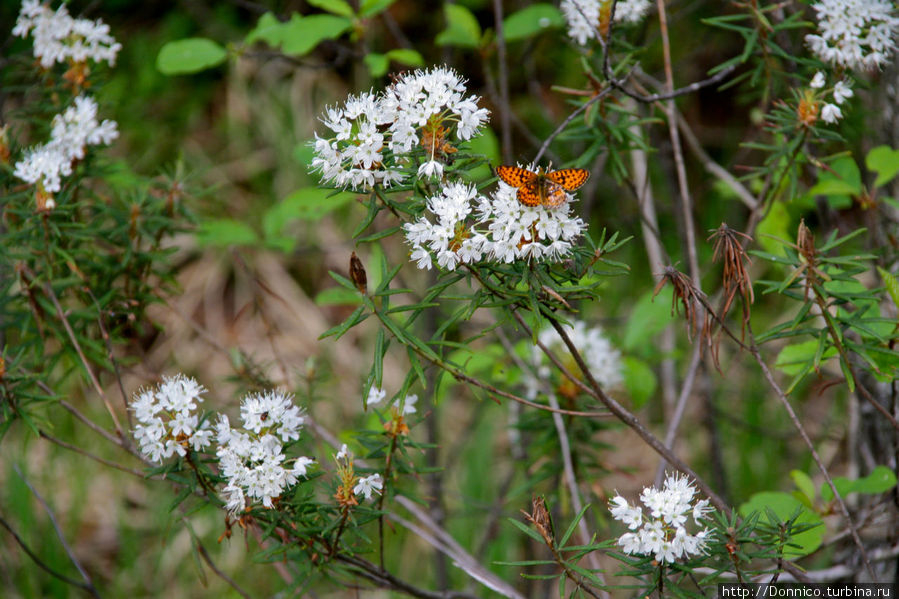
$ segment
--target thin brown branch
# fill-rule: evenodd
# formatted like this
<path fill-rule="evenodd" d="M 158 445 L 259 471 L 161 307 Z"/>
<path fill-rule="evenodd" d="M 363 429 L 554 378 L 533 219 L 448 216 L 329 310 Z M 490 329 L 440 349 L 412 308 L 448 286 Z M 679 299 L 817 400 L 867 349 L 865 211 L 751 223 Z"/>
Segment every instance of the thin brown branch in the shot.
<path fill-rule="evenodd" d="M 872 580 L 877 580 L 866 551 L 844 501 L 836 487 L 826 467 L 817 452 L 811 440 L 797 416 L 784 392 L 779 385 L 762 357 L 756 343 L 750 324 L 747 326 L 750 344 L 749 349 L 760 368 L 766 380 L 774 391 L 789 417 L 794 427 L 800 435 L 831 490 L 849 529 L 851 530 L 852 537 L 860 552 L 863 561 Z"/>

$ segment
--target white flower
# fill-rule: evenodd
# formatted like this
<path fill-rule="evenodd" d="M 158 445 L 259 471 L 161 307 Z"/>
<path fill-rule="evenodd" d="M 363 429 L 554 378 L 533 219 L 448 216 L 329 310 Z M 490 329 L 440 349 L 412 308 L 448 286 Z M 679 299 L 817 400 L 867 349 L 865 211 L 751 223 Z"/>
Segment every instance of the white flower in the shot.
<path fill-rule="evenodd" d="M 418 176 L 421 177 L 430 178 L 435 176 L 439 178 L 443 175 L 443 164 L 435 160 L 431 160 L 424 163 L 418 168 Z"/>
<path fill-rule="evenodd" d="M 310 457 L 299 457 L 291 461 L 284 453 L 282 443 L 299 438 L 299 431 L 304 421 L 301 410 L 292 403 L 291 396 L 275 391 L 249 394 L 241 403 L 241 416 L 244 426 L 243 430 L 232 428 L 226 415 L 221 415 L 216 427 L 220 471 L 227 481 L 224 491 L 228 511 L 233 515 L 247 508 L 247 498 L 261 502 L 265 507 L 272 508 L 274 500 L 279 497 L 302 476 L 306 476 L 308 469 L 314 462 Z"/>
<path fill-rule="evenodd" d="M 417 412 L 415 405 L 418 400 L 418 396 L 415 394 L 410 394 L 405 396 L 404 400 L 402 402 L 402 413 L 405 417 L 405 415 L 413 414 Z"/>
<path fill-rule="evenodd" d="M 332 133 L 325 137 L 315 136 L 315 157 L 312 162 L 312 170 L 320 172 L 322 181 L 340 187 L 367 190 L 377 185 L 385 187 L 403 182 L 410 163 L 409 154 L 418 146 L 425 150 L 426 160 L 418 169 L 418 177 L 441 177 L 444 169 L 443 156 L 455 150 L 450 144 L 452 133 L 459 140 L 468 140 L 477 134 L 488 118 L 488 110 L 478 107 L 479 96 L 466 96 L 465 81 L 454 71 L 443 66 L 425 70 L 420 69 L 404 75 L 379 95 L 371 91 L 355 96 L 349 96 L 343 107 L 328 107 L 321 121 Z"/>
<path fill-rule="evenodd" d="M 353 489 L 354 494 L 359 495 L 363 495 L 366 500 L 371 499 L 372 493 L 376 493 L 380 494 L 383 487 L 383 485 L 380 474 L 376 473 L 367 477 L 360 478 L 358 482 Z"/>
<path fill-rule="evenodd" d="M 810 83 L 810 87 L 816 89 L 822 88 L 825 84 L 826 81 L 824 73 L 821 71 L 817 71 Z"/>
<path fill-rule="evenodd" d="M 703 552 L 711 532 L 704 527 L 694 535 L 689 533 L 686 528 L 688 515 L 692 515 L 695 525 L 712 511 L 706 498 L 691 504 L 697 491 L 687 478 L 677 475 L 668 475 L 661 490 L 651 487 L 645 487 L 639 499 L 650 512 L 649 517 L 644 516 L 640 508 L 631 506 L 622 496 L 612 498 L 609 508 L 613 518 L 625 523 L 631 531 L 620 536 L 618 543 L 624 552 L 633 555 L 653 555 L 656 560 L 662 563 L 672 563 L 681 557 L 689 557 Z"/>
<path fill-rule="evenodd" d="M 852 97 L 854 93 L 849 85 L 843 81 L 836 82 L 833 92 L 833 98 L 837 105 L 842 104 L 847 99 Z"/>
<path fill-rule="evenodd" d="M 436 217 L 436 222 L 424 215 L 414 222 L 405 224 L 406 240 L 412 248 L 411 258 L 423 269 L 432 267 L 432 253 L 437 259 L 438 267 L 453 271 L 460 263 L 472 263 L 485 259 L 508 263 L 518 260 L 559 261 L 568 254 L 574 240 L 582 234 L 587 226 L 579 217 L 571 217 L 572 208 L 568 201 L 555 208 L 525 206 L 517 200 L 517 189 L 500 181 L 498 189 L 488 196 L 480 195 L 474 186 L 458 182 L 450 182 L 442 186 L 438 194 L 427 200 L 427 212 Z"/>
<path fill-rule="evenodd" d="M 64 63 L 69 60 L 76 62 L 84 62 L 89 59 L 98 62 L 106 61 L 110 66 L 114 66 L 117 53 L 122 48 L 109 33 L 109 27 L 100 20 L 94 21 L 72 18 L 64 3 L 55 11 L 35 0 L 24 0 L 15 27 L 12 32 L 14 36 L 25 37 L 31 34 L 34 38 L 34 57 L 39 58 L 43 68 L 49 68 L 56 62 Z"/>
<path fill-rule="evenodd" d="M 868 70 L 881 67 L 887 63 L 895 48 L 894 38 L 899 24 L 899 19 L 895 15 L 895 6 L 888 0 L 822 0 L 812 6 L 816 13 L 818 24 L 818 34 L 810 34 L 805 37 L 805 41 L 813 52 L 822 60 L 837 66 Z"/>
<path fill-rule="evenodd" d="M 337 461 L 346 460 L 349 458 L 347 457 L 351 455 L 346 444 L 342 444 L 342 445 L 335 458 Z"/>
<path fill-rule="evenodd" d="M 605 388 L 615 388 L 623 383 L 621 354 L 604 335 L 600 327 L 589 327 L 584 321 L 574 321 L 572 325 L 563 325 L 566 333 L 583 358 L 594 378 Z M 556 330 L 550 327 L 541 331 L 538 337 L 540 344 L 554 352 L 563 362 L 571 360 L 569 350 Z M 548 359 L 538 344 L 532 347 L 531 363 L 538 367 L 547 363 Z M 528 395 L 531 399 L 535 398 L 539 387 L 538 381 L 531 376 L 526 382 L 528 389 Z"/>
<path fill-rule="evenodd" d="M 162 382 L 155 388 L 141 390 L 135 395 L 131 407 L 135 414 L 136 422 L 134 433 L 139 449 L 146 458 L 155 463 L 160 463 L 162 459 L 172 457 L 176 454 L 184 457 L 188 445 L 198 452 L 211 443 L 212 432 L 207 421 L 200 423 L 198 416 L 194 413 L 199 403 L 203 401 L 201 395 L 207 391 L 194 379 L 179 374 L 173 377 L 164 377 Z"/>
<path fill-rule="evenodd" d="M 611 9 L 611 0 L 563 0 L 560 7 L 568 25 L 568 34 L 581 45 L 586 45 L 588 41 L 597 37 L 597 28 L 599 24 L 601 11 Z M 619 0 L 615 7 L 615 23 L 636 24 L 642 20 L 651 6 L 651 0 Z"/>
<path fill-rule="evenodd" d="M 52 193 L 61 191 L 61 178 L 73 174 L 73 161 L 83 159 L 88 145 L 107 145 L 119 136 L 115 121 L 105 120 L 101 123 L 97 119 L 98 105 L 90 96 L 80 95 L 64 112 L 53 117 L 51 139 L 48 143 L 34 147 L 27 151 L 23 159 L 16 163 L 14 172 L 15 176 L 31 184 L 41 184 L 45 191 Z"/>
<path fill-rule="evenodd" d="M 365 404 L 367 406 L 375 405 L 383 401 L 386 396 L 386 391 L 373 385 L 369 390 L 368 395 L 366 399 Z"/>
<path fill-rule="evenodd" d="M 829 123 L 834 123 L 843 117 L 840 109 L 836 104 L 826 103 L 821 112 L 821 117 L 824 122 Z"/>
<path fill-rule="evenodd" d="M 292 396 L 275 391 L 265 391 L 267 392 L 250 394 L 241 403 L 241 415 L 245 429 L 257 434 L 271 431 L 278 435 L 283 442 L 298 439 L 300 430 L 305 421 L 301 409 L 292 404 Z"/>

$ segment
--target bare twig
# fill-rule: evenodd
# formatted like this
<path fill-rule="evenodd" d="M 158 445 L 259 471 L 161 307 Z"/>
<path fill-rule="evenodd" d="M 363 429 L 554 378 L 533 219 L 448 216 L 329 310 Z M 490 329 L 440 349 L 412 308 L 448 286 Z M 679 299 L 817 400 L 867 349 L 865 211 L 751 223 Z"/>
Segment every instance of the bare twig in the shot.
<path fill-rule="evenodd" d="M 68 584 L 81 589 L 97 599 L 101 598 L 96 588 L 91 583 L 83 583 L 58 572 L 53 569 L 42 561 L 28 546 L 2 515 L 0 515 L 0 524 L 12 535 L 14 539 L 22 549 L 34 562 L 39 567 L 54 577 Z"/>
<path fill-rule="evenodd" d="M 82 566 L 65 538 L 54 514 L 50 507 L 41 495 L 22 473 L 17 464 L 13 464 L 14 471 L 19 476 L 43 507 L 47 514 L 59 540 L 70 560 L 74 565 L 87 585 L 97 593 L 91 578 Z"/>

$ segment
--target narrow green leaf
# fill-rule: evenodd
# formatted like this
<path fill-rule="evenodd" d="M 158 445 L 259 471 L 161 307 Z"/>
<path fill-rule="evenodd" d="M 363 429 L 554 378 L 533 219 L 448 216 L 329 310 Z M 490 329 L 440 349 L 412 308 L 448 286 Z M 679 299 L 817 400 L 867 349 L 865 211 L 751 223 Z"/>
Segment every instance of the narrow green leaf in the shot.
<path fill-rule="evenodd" d="M 305 220 L 314 221 L 319 220 L 329 213 L 348 203 L 354 199 L 357 195 L 347 192 L 335 192 L 331 190 L 320 188 L 309 187 L 299 189 L 291 193 L 278 204 L 269 209 L 264 217 L 265 222 L 271 221 L 271 227 L 277 227 L 277 223 L 282 223 L 279 232 L 283 232 L 284 225 L 291 220 Z"/>
<path fill-rule="evenodd" d="M 878 266 L 877 270 L 880 275 L 889 294 L 893 302 L 895 307 L 899 308 L 899 280 L 893 275 L 884 269 Z"/>
<path fill-rule="evenodd" d="M 575 530 L 579 522 L 583 517 L 586 511 L 590 506 L 592 504 L 585 504 L 570 524 L 558 544 L 560 548 L 564 548 Z"/>

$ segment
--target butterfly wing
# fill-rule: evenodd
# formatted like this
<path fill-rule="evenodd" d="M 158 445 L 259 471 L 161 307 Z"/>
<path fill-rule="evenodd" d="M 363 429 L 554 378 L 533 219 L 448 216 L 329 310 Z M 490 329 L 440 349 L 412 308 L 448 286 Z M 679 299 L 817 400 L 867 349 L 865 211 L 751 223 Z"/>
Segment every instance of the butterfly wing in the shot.
<path fill-rule="evenodd" d="M 540 195 L 540 187 L 537 173 L 520 167 L 504 165 L 496 167 L 495 171 L 498 177 L 507 184 L 517 188 L 517 199 L 523 204 L 530 207 L 538 206 L 541 202 Z"/>
<path fill-rule="evenodd" d="M 568 168 L 549 172 L 545 174 L 546 179 L 561 186 L 566 191 L 574 191 L 584 185 L 589 178 L 590 173 L 587 169 L 573 168 Z"/>

